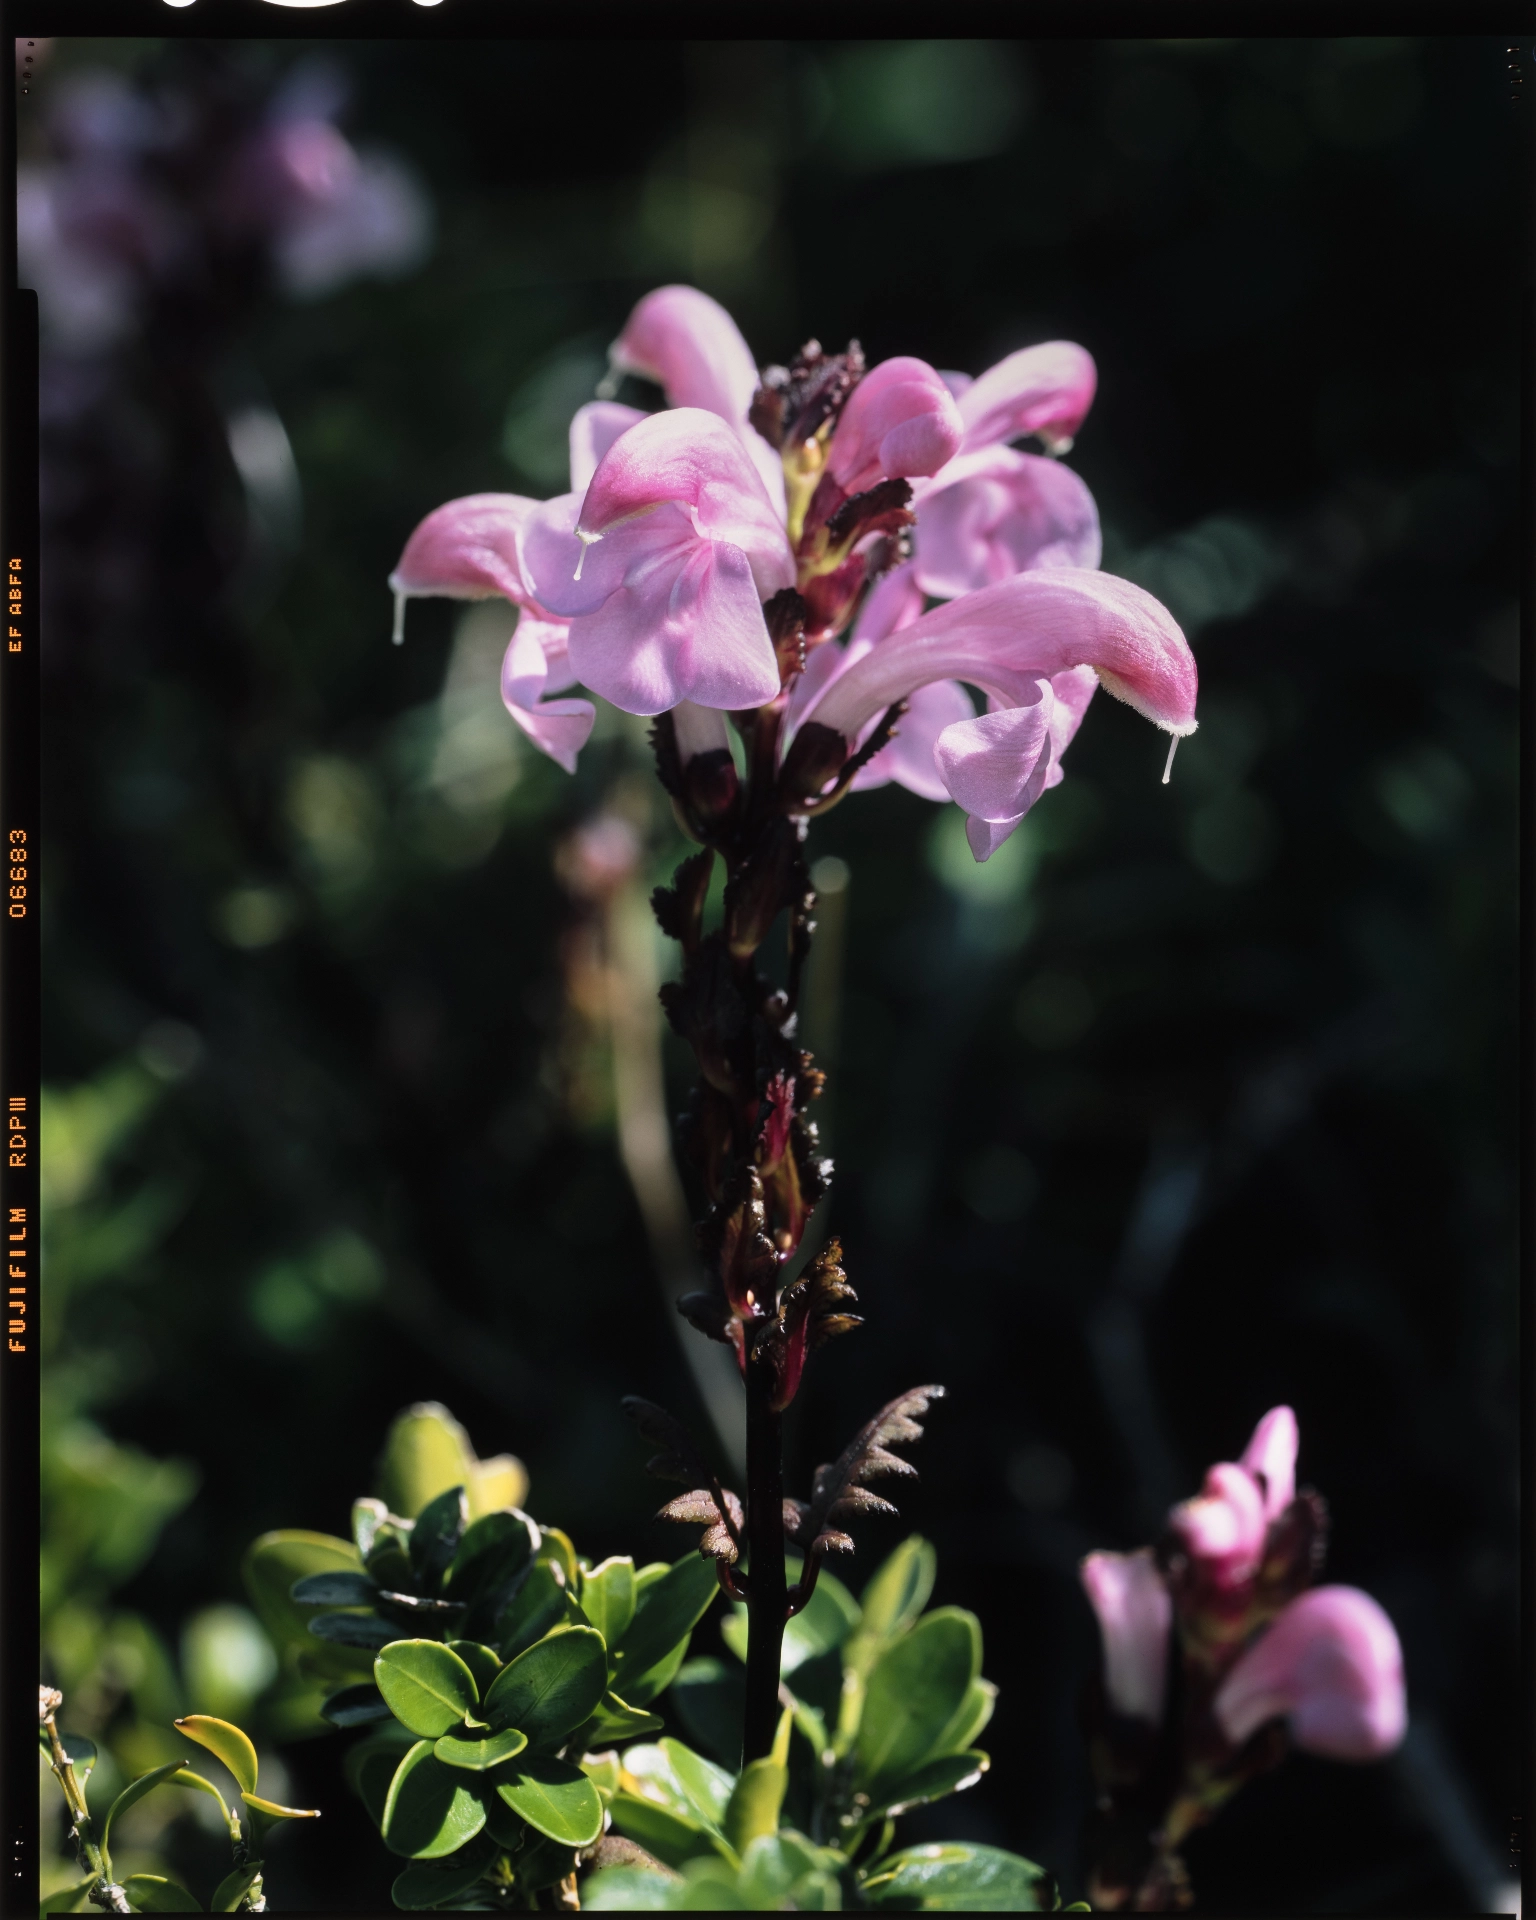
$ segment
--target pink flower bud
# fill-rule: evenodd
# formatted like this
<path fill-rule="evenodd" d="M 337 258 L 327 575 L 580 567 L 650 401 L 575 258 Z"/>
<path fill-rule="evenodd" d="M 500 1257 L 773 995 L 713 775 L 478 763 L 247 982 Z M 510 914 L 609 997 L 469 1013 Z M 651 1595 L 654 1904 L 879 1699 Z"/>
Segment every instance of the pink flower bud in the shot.
<path fill-rule="evenodd" d="M 874 486 L 881 479 L 934 475 L 958 451 L 963 433 L 960 412 L 942 379 L 925 361 L 903 355 L 880 363 L 861 379 L 843 410 L 831 442 L 826 470 L 845 494 L 851 495 Z"/>
<path fill-rule="evenodd" d="M 1105 1692 L 1117 1713 L 1160 1723 L 1166 1692 L 1172 1613 L 1171 1599 L 1148 1548 L 1129 1554 L 1100 1551 L 1089 1554 L 1081 1564 L 1081 1579 L 1098 1620 L 1103 1643 Z"/>
<path fill-rule="evenodd" d="M 1219 1586 L 1235 1586 L 1252 1575 L 1262 1552 L 1267 1526 L 1263 1493 L 1258 1483 L 1242 1466 L 1225 1462 L 1209 1468 L 1201 1494 L 1174 1507 L 1168 1521 L 1186 1551 Z"/>
<path fill-rule="evenodd" d="M 1286 1717 L 1295 1744 L 1309 1751 L 1342 1760 L 1366 1761 L 1381 1757 L 1399 1744 L 1406 1730 L 1407 1716 L 1401 1647 L 1391 1621 L 1375 1600 L 1357 1588 L 1331 1586 L 1310 1590 L 1291 1602 L 1234 1664 L 1213 1701 L 1215 1715 L 1228 1740 L 1241 1745 L 1268 1720 Z"/>

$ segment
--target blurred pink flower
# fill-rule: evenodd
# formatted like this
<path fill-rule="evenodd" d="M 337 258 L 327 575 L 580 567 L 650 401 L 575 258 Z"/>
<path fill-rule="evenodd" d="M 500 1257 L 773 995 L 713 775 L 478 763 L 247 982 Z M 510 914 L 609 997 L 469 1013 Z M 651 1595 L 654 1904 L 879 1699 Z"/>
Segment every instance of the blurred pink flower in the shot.
<path fill-rule="evenodd" d="M 1089 1554 L 1081 1563 L 1081 1579 L 1098 1621 L 1103 1644 L 1105 1691 L 1116 1713 L 1160 1724 L 1165 1700 L 1172 1619 L 1171 1599 L 1148 1547 L 1129 1554 L 1100 1551 Z"/>
<path fill-rule="evenodd" d="M 1219 1587 L 1234 1588 L 1250 1577 L 1260 1559 L 1270 1523 L 1289 1506 L 1294 1495 L 1294 1469 L 1298 1443 L 1297 1423 L 1290 1407 L 1273 1408 L 1257 1426 L 1239 1465 L 1225 1461 L 1209 1468 L 1201 1494 L 1177 1506 L 1170 1515 L 1170 1526 L 1201 1571 Z"/>
<path fill-rule="evenodd" d="M 1239 1746 L 1270 1719 L 1286 1718 L 1295 1744 L 1309 1751 L 1343 1760 L 1370 1761 L 1397 1747 L 1406 1732 L 1407 1712 L 1401 1648 L 1393 1624 L 1378 1603 L 1362 1591 L 1346 1586 L 1327 1586 L 1307 1591 L 1291 1602 L 1233 1664 L 1216 1695 L 1213 1709 L 1224 1734 Z"/>

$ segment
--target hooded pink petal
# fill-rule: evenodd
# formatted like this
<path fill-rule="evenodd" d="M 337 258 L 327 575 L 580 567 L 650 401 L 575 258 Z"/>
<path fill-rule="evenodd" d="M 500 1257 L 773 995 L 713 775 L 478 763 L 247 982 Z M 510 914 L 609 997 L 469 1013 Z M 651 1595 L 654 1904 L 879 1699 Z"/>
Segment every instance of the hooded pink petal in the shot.
<path fill-rule="evenodd" d="M 1273 1521 L 1290 1506 L 1295 1496 L 1295 1466 L 1299 1443 L 1299 1433 L 1295 1414 L 1290 1407 L 1282 1405 L 1270 1410 L 1259 1422 L 1239 1463 L 1261 1486 L 1266 1519 Z"/>
<path fill-rule="evenodd" d="M 551 670 L 565 667 L 566 629 L 563 623 L 546 621 L 536 612 L 523 612 L 504 656 L 501 678 L 502 696 L 510 714 L 529 739 L 571 774 L 575 772 L 577 754 L 590 735 L 595 718 L 595 708 L 585 699 L 543 699 L 551 680 L 564 678 L 564 674 Z"/>
<path fill-rule="evenodd" d="M 1038 798 L 1050 767 L 1049 690 L 1042 682 L 1032 703 L 968 718 L 950 726 L 936 744 L 935 757 L 949 795 L 971 815 L 990 824 L 1017 823 Z"/>
<path fill-rule="evenodd" d="M 943 380 L 927 363 L 906 355 L 883 361 L 863 377 L 844 407 L 829 448 L 827 470 L 846 495 L 865 490 L 884 478 L 924 476 L 936 473 L 959 449 L 963 432 L 959 410 Z"/>
<path fill-rule="evenodd" d="M 1056 341 L 1016 351 L 983 373 L 959 397 L 958 404 L 965 431 L 965 448 L 969 450 L 1038 433 L 1053 453 L 1067 451 L 1091 404 L 1096 386 L 1096 369 L 1091 356 L 1074 342 Z"/>
<path fill-rule="evenodd" d="M 541 503 L 516 495 L 482 494 L 451 500 L 424 518 L 410 537 L 389 582 L 396 598 L 395 640 L 401 639 L 405 599 L 433 596 L 478 599 L 502 595 L 521 606 L 534 598 L 522 561 L 521 540 L 524 527 Z"/>
<path fill-rule="evenodd" d="M 1173 1508 L 1168 1522 L 1193 1560 L 1198 1561 L 1220 1586 L 1236 1585 L 1251 1574 L 1262 1552 L 1267 1530 L 1264 1495 L 1257 1481 L 1243 1468 L 1233 1463 L 1220 1463 L 1209 1468 L 1201 1494 Z"/>
<path fill-rule="evenodd" d="M 570 487 L 576 494 L 584 494 L 604 454 L 625 431 L 647 417 L 643 411 L 617 402 L 599 400 L 582 405 L 572 418 L 569 429 L 570 467 Z"/>
<path fill-rule="evenodd" d="M 1105 1691 L 1116 1713 L 1160 1724 L 1165 1700 L 1172 1615 L 1171 1598 L 1148 1548 L 1129 1554 L 1098 1551 L 1087 1556 L 1080 1567 L 1082 1581 L 1099 1623 L 1103 1643 Z"/>
<path fill-rule="evenodd" d="M 1102 685 L 1164 729 L 1179 736 L 1193 731 L 1197 677 L 1192 653 L 1172 616 L 1150 595 L 1130 583 L 1096 571 L 1052 567 L 1023 573 L 934 609 L 878 645 L 835 680 L 808 715 L 853 739 L 870 718 L 934 679 L 958 679 L 981 687 L 999 707 L 1033 704 L 1035 682 L 1081 666 L 1093 667 Z"/>
<path fill-rule="evenodd" d="M 948 600 L 1031 568 L 1056 565 L 1096 569 L 1102 552 L 1099 519 L 1093 497 L 1078 475 L 1056 461 L 998 446 L 961 454 L 918 494 L 919 514 L 915 538 L 916 578 L 925 594 Z"/>
<path fill-rule="evenodd" d="M 1367 1761 L 1381 1757 L 1399 1744 L 1406 1730 L 1407 1714 L 1401 1647 L 1395 1629 L 1380 1605 L 1362 1591 L 1340 1585 L 1312 1589 L 1291 1602 L 1232 1666 L 1214 1699 L 1214 1713 L 1228 1740 L 1240 1745 L 1269 1720 L 1285 1717 L 1297 1746 L 1341 1760 Z"/>

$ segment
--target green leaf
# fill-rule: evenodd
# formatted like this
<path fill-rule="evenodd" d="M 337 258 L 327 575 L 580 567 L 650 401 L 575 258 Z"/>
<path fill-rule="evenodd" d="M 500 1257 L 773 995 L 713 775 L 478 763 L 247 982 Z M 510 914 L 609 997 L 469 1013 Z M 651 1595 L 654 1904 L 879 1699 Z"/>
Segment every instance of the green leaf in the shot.
<path fill-rule="evenodd" d="M 291 1599 L 291 1587 L 306 1575 L 329 1571 L 360 1571 L 360 1555 L 348 1541 L 315 1532 L 286 1530 L 264 1534 L 249 1547 L 242 1565 L 243 1580 L 256 1613 L 278 1649 L 291 1657 L 301 1649 L 313 1655 L 322 1677 L 340 1681 L 366 1671 L 368 1664 L 339 1646 L 330 1651 L 316 1647 L 309 1634 L 309 1611 Z"/>
<path fill-rule="evenodd" d="M 499 1851 L 496 1842 L 487 1834 L 482 1833 L 451 1856 L 439 1862 L 417 1862 L 405 1868 L 393 1883 L 392 1894 L 395 1906 L 406 1910 L 427 1910 L 444 1904 L 465 1893 L 478 1882 Z"/>
<path fill-rule="evenodd" d="M 248 1810 L 250 1823 L 255 1844 L 253 1851 L 259 1856 L 263 1854 L 271 1834 L 289 1820 L 320 1819 L 319 1810 L 291 1808 L 259 1797 L 249 1792 L 242 1792 L 241 1798 Z"/>
<path fill-rule="evenodd" d="M 358 1795 L 376 1826 L 381 1828 L 390 1784 L 404 1754 L 414 1744 L 408 1732 L 391 1718 L 374 1733 L 355 1744 L 344 1756 L 343 1770 L 349 1785 Z"/>
<path fill-rule="evenodd" d="M 110 1861 L 110 1836 L 114 1821 L 155 1788 L 168 1780 L 183 1768 L 179 1759 L 163 1765 L 141 1775 L 121 1791 L 109 1809 L 103 1826 L 100 1844 L 103 1855 Z"/>
<path fill-rule="evenodd" d="M 603 1638 L 590 1628 L 559 1629 L 509 1663 L 496 1680 L 485 1700 L 485 1713 L 494 1726 L 520 1726 L 533 1746 L 556 1742 L 590 1717 L 607 1689 L 607 1662 Z"/>
<path fill-rule="evenodd" d="M 494 1636 L 505 1658 L 510 1658 L 534 1644 L 553 1628 L 572 1619 L 573 1603 L 563 1584 L 563 1575 L 547 1564 L 541 1563 L 532 1568 L 497 1615 L 494 1628 Z"/>
<path fill-rule="evenodd" d="M 658 1744 L 670 1763 L 671 1775 L 692 1811 L 707 1825 L 718 1831 L 722 1829 L 735 1782 L 734 1776 L 674 1738 L 665 1738 Z"/>
<path fill-rule="evenodd" d="M 969 1843 L 934 1843 L 906 1850 L 881 1862 L 878 1871 L 860 1883 L 860 1891 L 866 1906 L 889 1909 L 967 1911 L 1052 1911 L 1055 1896 L 1052 1876 L 1031 1861 L 993 1847 Z"/>
<path fill-rule="evenodd" d="M 393 1641 L 380 1652 L 374 1663 L 375 1683 L 396 1718 L 412 1732 L 426 1739 L 435 1739 L 461 1724 L 480 1699 L 473 1672 L 459 1656 L 439 1642 L 419 1638 Z"/>
<path fill-rule="evenodd" d="M 487 1815 L 485 1832 L 503 1849 L 514 1852 L 521 1848 L 530 1838 L 529 1829 L 495 1793 L 482 1792 L 481 1796 Z"/>
<path fill-rule="evenodd" d="M 467 1640 L 454 1640 L 447 1643 L 449 1650 L 456 1654 L 470 1670 L 475 1680 L 480 1698 L 483 1699 L 502 1668 L 502 1663 L 493 1649 L 480 1643 Z"/>
<path fill-rule="evenodd" d="M 329 1612 L 313 1616 L 308 1623 L 308 1631 L 315 1639 L 342 1647 L 376 1651 L 398 1637 L 399 1629 L 374 1614 Z"/>
<path fill-rule="evenodd" d="M 215 1799 L 219 1805 L 227 1824 L 229 1817 L 229 1810 L 225 1803 L 222 1795 L 214 1785 L 202 1776 L 185 1767 L 172 1777 L 168 1784 L 200 1791 Z"/>
<path fill-rule="evenodd" d="M 761 1837 L 751 1842 L 743 1854 L 737 1889 L 754 1909 L 828 1910 L 837 1908 L 838 1885 L 834 1876 L 842 1856 L 816 1846 L 797 1832 L 786 1831 Z M 828 1903 L 824 1883 L 830 1881 L 833 1899 Z"/>
<path fill-rule="evenodd" d="M 600 1872 L 586 1881 L 581 1890 L 583 1909 L 590 1911 L 659 1911 L 672 1909 L 677 1905 L 673 1896 L 680 1888 L 679 1878 L 672 1874 L 636 1867 L 614 1867 Z"/>
<path fill-rule="evenodd" d="M 513 1777 L 497 1782 L 495 1791 L 508 1807 L 531 1827 L 550 1838 L 570 1847 L 585 1847 L 598 1837 L 603 1828 L 603 1805 L 596 1788 L 579 1768 L 567 1762 L 545 1757 L 514 1763 Z"/>
<path fill-rule="evenodd" d="M 602 1634 L 608 1648 L 616 1648 L 634 1616 L 636 1607 L 634 1565 L 632 1558 L 614 1556 L 604 1561 L 583 1576 L 581 1586 L 581 1606 L 594 1628 Z"/>
<path fill-rule="evenodd" d="M 447 1572 L 445 1591 L 450 1598 L 472 1600 L 508 1584 L 532 1561 L 540 1542 L 539 1528 L 525 1515 L 513 1509 L 485 1515 L 467 1527 Z"/>
<path fill-rule="evenodd" d="M 466 1431 L 445 1407 L 431 1402 L 415 1404 L 396 1417 L 387 1434 L 380 1466 L 379 1491 L 391 1512 L 408 1517 L 418 1516 L 434 1498 L 450 1488 L 467 1486 L 476 1459 Z"/>
<path fill-rule="evenodd" d="M 633 1704 L 647 1704 L 636 1683 L 685 1643 L 719 1591 L 715 1563 L 692 1553 L 672 1566 L 664 1576 L 647 1586 L 630 1623 L 614 1654 L 614 1688 Z"/>
<path fill-rule="evenodd" d="M 916 1622 L 931 1595 L 936 1575 L 936 1554 L 932 1545 L 915 1534 L 902 1543 L 876 1571 L 864 1588 L 856 1637 L 858 1659 L 852 1646 L 847 1663 L 866 1673 L 885 1642 L 900 1636 Z"/>
<path fill-rule="evenodd" d="M 788 1754 L 792 1716 L 787 1710 L 781 1716 L 770 1755 L 751 1762 L 739 1774 L 725 1809 L 723 1825 L 726 1840 L 740 1854 L 753 1839 L 776 1832 L 788 1781 Z"/>
<path fill-rule="evenodd" d="M 253 1743 L 241 1729 L 224 1720 L 204 1715 L 189 1715 L 174 1721 L 177 1730 L 212 1753 L 225 1765 L 243 1792 L 254 1792 L 257 1784 L 257 1756 Z"/>
<path fill-rule="evenodd" d="M 417 1518 L 409 1541 L 409 1556 L 412 1567 L 422 1585 L 434 1592 L 453 1560 L 467 1528 L 468 1518 L 467 1500 L 463 1486 L 454 1486 L 430 1501 Z"/>
<path fill-rule="evenodd" d="M 680 1867 L 689 1860 L 717 1852 L 716 1841 L 692 1818 L 688 1818 L 647 1798 L 622 1790 L 609 1803 L 614 1829 L 636 1842 L 669 1867 Z"/>
<path fill-rule="evenodd" d="M 135 1911 L 157 1913 L 198 1913 L 205 1911 L 185 1888 L 163 1876 L 144 1873 L 129 1876 L 121 1883 L 130 1905 Z"/>
<path fill-rule="evenodd" d="M 529 1832 L 526 1843 L 514 1862 L 519 1890 L 527 1894 L 551 1887 L 577 1868 L 580 1851 L 546 1836 Z"/>
<path fill-rule="evenodd" d="M 584 1749 L 634 1738 L 660 1729 L 665 1723 L 661 1717 L 630 1706 L 610 1690 L 604 1694 L 596 1712 L 581 1730 L 576 1743 Z"/>
<path fill-rule="evenodd" d="M 559 1566 L 566 1585 L 573 1595 L 579 1596 L 581 1581 L 579 1562 L 572 1542 L 563 1530 L 553 1527 L 542 1527 L 537 1556 L 542 1561 Z"/>
<path fill-rule="evenodd" d="M 886 1816 L 894 1818 L 917 1805 L 949 1796 L 975 1784 L 990 1767 L 989 1756 L 978 1750 L 968 1750 L 957 1754 L 951 1753 L 929 1761 L 896 1782 L 883 1784 L 873 1795 L 868 1817 Z"/>
<path fill-rule="evenodd" d="M 626 1696 L 632 1706 L 644 1707 L 657 1698 L 672 1682 L 686 1659 L 689 1643 L 685 1637 L 656 1665 L 642 1673 L 627 1675 L 625 1680 Z"/>
<path fill-rule="evenodd" d="M 597 1788 L 606 1802 L 618 1789 L 621 1771 L 620 1759 L 616 1752 L 610 1751 L 595 1755 L 589 1752 L 583 1755 L 578 1763 Z"/>
<path fill-rule="evenodd" d="M 508 1728 L 480 1739 L 468 1739 L 449 1735 L 438 1738 L 434 1746 L 434 1755 L 446 1765 L 474 1772 L 483 1772 L 500 1765 L 523 1751 L 528 1744 L 527 1736 L 518 1728 Z"/>
<path fill-rule="evenodd" d="M 260 1877 L 262 1867 L 260 1862 L 248 1864 L 236 1869 L 219 1883 L 212 1896 L 208 1910 L 214 1912 L 233 1912 L 238 1910 L 254 1882 Z"/>
<path fill-rule="evenodd" d="M 667 1704 L 689 1739 L 719 1760 L 732 1764 L 739 1761 L 742 1744 L 745 1692 L 745 1677 L 739 1665 L 712 1657 L 689 1659 L 673 1680 Z"/>
<path fill-rule="evenodd" d="M 389 1511 L 384 1501 L 371 1497 L 354 1500 L 351 1511 L 351 1531 L 359 1555 L 366 1560 L 379 1530 L 389 1518 Z"/>
<path fill-rule="evenodd" d="M 910 1774 L 934 1753 L 946 1729 L 957 1719 L 978 1673 L 981 1655 L 981 1632 L 974 1615 L 953 1607 L 927 1613 L 906 1635 L 887 1646 L 870 1673 L 857 1738 L 855 1780 L 868 1790 Z"/>
<path fill-rule="evenodd" d="M 971 1747 L 993 1717 L 998 1690 L 994 1683 L 979 1678 L 973 1681 L 959 1710 L 944 1731 L 934 1751 L 938 1754 L 954 1753 Z"/>
<path fill-rule="evenodd" d="M 370 1681 L 341 1688 L 328 1695 L 319 1708 L 321 1716 L 331 1724 L 343 1728 L 353 1727 L 388 1718 L 391 1711 L 376 1686 Z"/>
<path fill-rule="evenodd" d="M 75 1885 L 56 1890 L 40 1900 L 39 1915 L 74 1911 L 78 1901 L 85 1897 L 90 1888 L 98 1884 L 97 1877 L 93 1874 Z"/>
<path fill-rule="evenodd" d="M 435 1758 L 431 1741 L 424 1739 L 413 1746 L 400 1762 L 388 1789 L 381 1828 L 385 1844 L 395 1853 L 416 1859 L 435 1858 L 450 1854 L 479 1833 L 485 1824 L 485 1810 L 471 1782 L 463 1772 L 443 1765 Z"/>
<path fill-rule="evenodd" d="M 312 1573 L 295 1582 L 290 1591 L 290 1599 L 301 1605 L 322 1605 L 332 1607 L 372 1606 L 378 1597 L 378 1588 L 364 1573 L 347 1570 Z"/>

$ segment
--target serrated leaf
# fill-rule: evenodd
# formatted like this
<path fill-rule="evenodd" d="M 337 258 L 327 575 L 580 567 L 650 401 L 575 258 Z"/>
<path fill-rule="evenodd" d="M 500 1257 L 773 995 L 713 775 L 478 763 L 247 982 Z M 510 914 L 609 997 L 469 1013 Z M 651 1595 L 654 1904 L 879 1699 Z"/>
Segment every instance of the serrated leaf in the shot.
<path fill-rule="evenodd" d="M 430 1501 L 417 1517 L 409 1542 L 409 1559 L 419 1582 L 433 1593 L 453 1561 L 467 1528 L 468 1510 L 464 1487 L 460 1485 L 449 1488 Z"/>
<path fill-rule="evenodd" d="M 371 1607 L 378 1597 L 378 1589 L 367 1575 L 359 1571 L 337 1570 L 308 1575 L 295 1582 L 290 1591 L 290 1598 L 299 1605 L 343 1608 L 356 1606 Z"/>
<path fill-rule="evenodd" d="M 632 1619 L 614 1654 L 614 1686 L 630 1702 L 642 1705 L 635 1682 L 683 1646 L 719 1590 L 714 1563 L 691 1553 L 645 1590 Z"/>
<path fill-rule="evenodd" d="M 591 1844 L 603 1830 L 603 1806 L 596 1788 L 577 1766 L 546 1756 L 515 1763 L 512 1778 L 498 1781 L 495 1790 L 504 1803 L 530 1827 L 565 1846 L 582 1847 Z"/>
<path fill-rule="evenodd" d="M 583 1611 L 610 1648 L 617 1647 L 635 1614 L 636 1606 L 634 1567 L 633 1558 L 613 1556 L 604 1561 L 583 1576 L 581 1587 L 581 1603 Z"/>
<path fill-rule="evenodd" d="M 253 1743 L 241 1729 L 224 1720 L 204 1715 L 188 1715 L 173 1722 L 177 1730 L 215 1755 L 234 1777 L 242 1792 L 254 1792 L 257 1784 L 257 1756 Z"/>
<path fill-rule="evenodd" d="M 469 1776 L 440 1762 L 434 1756 L 432 1742 L 424 1739 L 411 1748 L 400 1762 L 390 1784 L 383 1811 L 382 1832 L 385 1843 L 394 1853 L 417 1859 L 437 1858 L 450 1854 L 477 1835 L 485 1825 L 485 1810 Z"/>
<path fill-rule="evenodd" d="M 320 1676 L 337 1681 L 365 1674 L 369 1663 L 337 1645 L 330 1650 L 317 1646 L 309 1633 L 309 1611 L 290 1598 L 293 1583 L 310 1574 L 331 1571 L 361 1571 L 361 1558 L 350 1542 L 328 1535 L 300 1530 L 281 1530 L 261 1535 L 247 1551 L 242 1564 L 242 1577 L 254 1609 L 275 1645 L 291 1660 L 300 1650 L 310 1653 Z"/>
<path fill-rule="evenodd" d="M 859 1884 L 864 1904 L 879 1909 L 958 1911 L 1052 1911 L 1055 1889 L 1051 1875 L 1031 1861 L 994 1847 L 968 1843 L 935 1843 L 908 1849 L 881 1862 L 877 1871 Z"/>
<path fill-rule="evenodd" d="M 328 1695 L 318 1710 L 323 1718 L 336 1727 L 349 1728 L 390 1718 L 390 1710 L 376 1686 L 370 1681 L 342 1688 Z"/>
<path fill-rule="evenodd" d="M 163 1765 L 141 1775 L 122 1790 L 109 1808 L 103 1826 L 100 1844 L 103 1855 L 110 1861 L 110 1836 L 114 1821 L 150 1792 L 181 1770 L 183 1764 L 178 1760 Z"/>
<path fill-rule="evenodd" d="M 375 1614 L 329 1612 L 314 1616 L 308 1623 L 308 1632 L 316 1640 L 340 1647 L 353 1648 L 373 1653 L 399 1636 L 399 1629 Z"/>
<path fill-rule="evenodd" d="M 416 1862 L 405 1868 L 393 1883 L 392 1896 L 396 1906 L 405 1910 L 426 1910 L 443 1905 L 466 1892 L 478 1882 L 498 1852 L 497 1844 L 488 1834 L 482 1833 L 454 1854 L 439 1862 Z"/>
<path fill-rule="evenodd" d="M 509 1663 L 497 1678 L 484 1702 L 485 1714 L 495 1726 L 518 1726 L 527 1734 L 532 1747 L 557 1742 L 592 1716 L 607 1687 L 607 1658 L 602 1637 L 590 1628 L 559 1629 Z"/>
<path fill-rule="evenodd" d="M 476 1740 L 447 1734 L 437 1739 L 433 1750 L 437 1759 L 447 1765 L 473 1772 L 485 1772 L 513 1758 L 528 1746 L 527 1736 L 520 1729 L 508 1728 Z"/>
<path fill-rule="evenodd" d="M 456 1654 L 439 1642 L 421 1639 L 396 1640 L 381 1651 L 374 1662 L 375 1683 L 397 1720 L 424 1739 L 435 1739 L 460 1725 L 480 1700 L 472 1669 Z"/>
<path fill-rule="evenodd" d="M 157 1913 L 199 1913 L 204 1911 L 199 1902 L 184 1888 L 164 1876 L 144 1873 L 127 1876 L 121 1884 L 133 1911 Z"/>
<path fill-rule="evenodd" d="M 946 1729 L 960 1713 L 978 1673 L 981 1654 L 980 1628 L 974 1616 L 957 1608 L 943 1608 L 925 1615 L 906 1635 L 887 1646 L 870 1672 L 856 1746 L 855 1782 L 870 1792 L 911 1773 L 933 1755 Z"/>
<path fill-rule="evenodd" d="M 212 1912 L 233 1912 L 238 1910 L 254 1882 L 259 1878 L 262 1870 L 261 1863 L 253 1863 L 236 1869 L 219 1883 L 212 1896 L 208 1910 Z"/>
<path fill-rule="evenodd" d="M 502 1663 L 493 1649 L 480 1643 L 467 1640 L 452 1640 L 447 1643 L 449 1650 L 456 1654 L 472 1672 L 482 1700 L 502 1668 Z"/>

